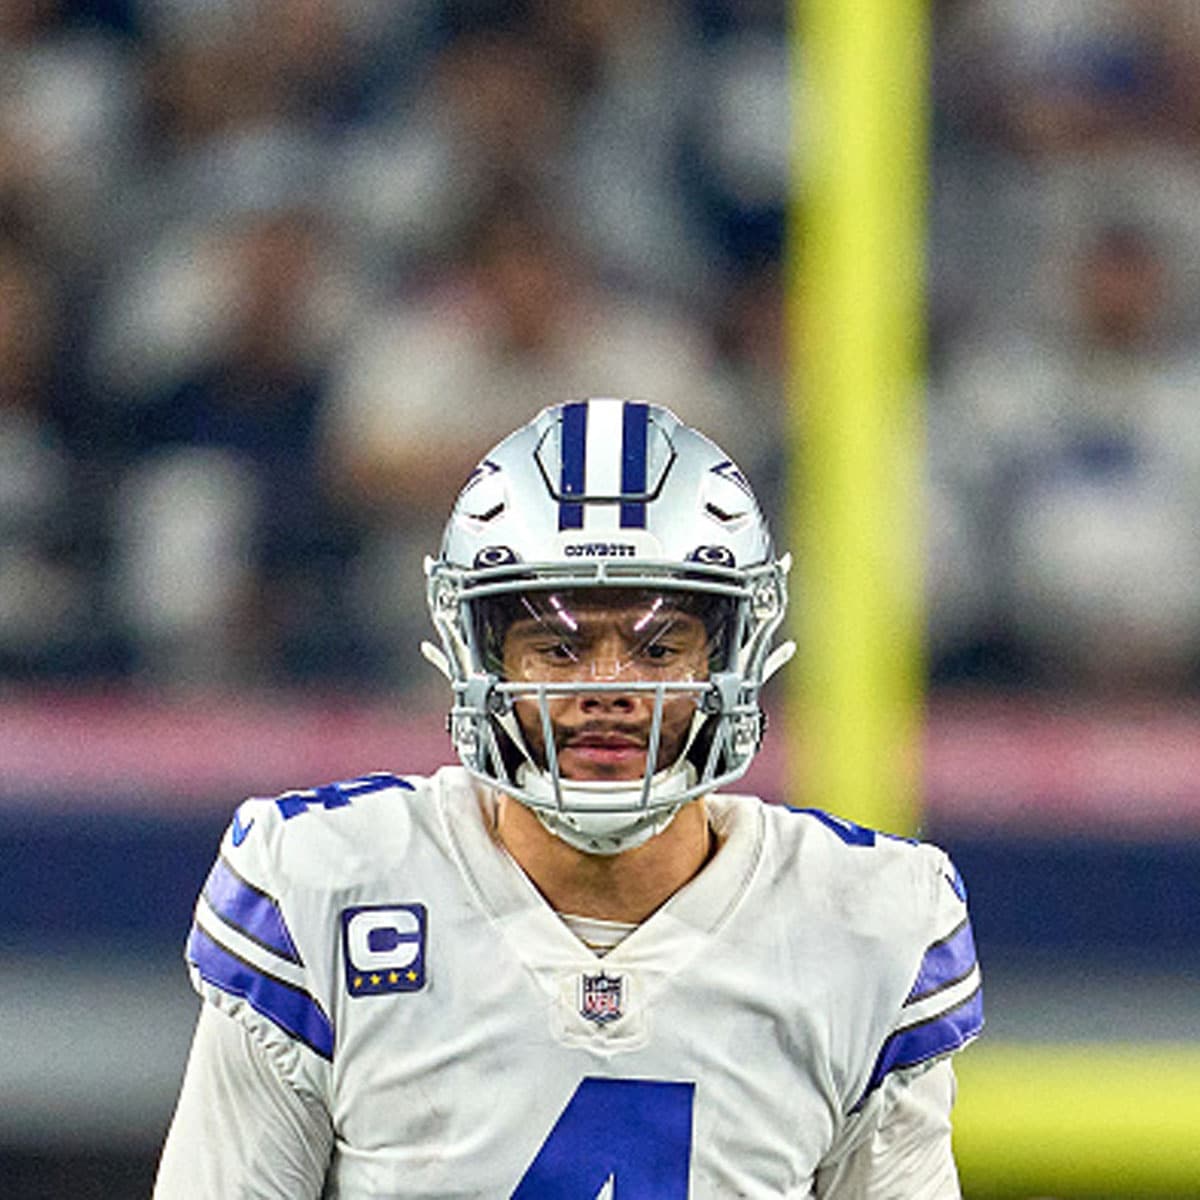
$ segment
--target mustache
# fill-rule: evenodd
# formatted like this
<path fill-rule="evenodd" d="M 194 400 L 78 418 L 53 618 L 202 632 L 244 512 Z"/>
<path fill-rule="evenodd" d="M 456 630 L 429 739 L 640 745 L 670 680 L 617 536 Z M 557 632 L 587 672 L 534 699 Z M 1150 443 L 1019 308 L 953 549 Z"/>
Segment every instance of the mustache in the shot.
<path fill-rule="evenodd" d="M 633 743 L 644 749 L 648 747 L 648 732 L 642 725 L 625 723 L 618 721 L 594 719 L 568 730 L 556 730 L 555 742 L 556 748 L 560 749 L 579 741 L 595 737 L 618 737 Z"/>

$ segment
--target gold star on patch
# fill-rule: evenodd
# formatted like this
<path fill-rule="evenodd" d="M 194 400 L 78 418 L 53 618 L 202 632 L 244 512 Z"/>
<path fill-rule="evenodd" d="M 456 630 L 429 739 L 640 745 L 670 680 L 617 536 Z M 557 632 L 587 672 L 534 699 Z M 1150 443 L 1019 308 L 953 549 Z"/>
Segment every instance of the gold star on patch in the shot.
<path fill-rule="evenodd" d="M 370 981 L 373 986 L 378 986 L 381 981 L 381 976 L 377 974 L 372 974 L 370 977 Z"/>
<path fill-rule="evenodd" d="M 362 976 L 355 976 L 353 980 L 353 986 L 357 989 L 362 987 L 363 981 Z"/>
<path fill-rule="evenodd" d="M 416 972 L 410 968 L 406 973 L 406 978 L 411 982 L 415 982 L 418 977 Z"/>
<path fill-rule="evenodd" d="M 399 980 L 399 976 L 397 972 L 393 970 L 394 971 L 389 972 L 388 979 L 389 983 L 395 985 Z"/>

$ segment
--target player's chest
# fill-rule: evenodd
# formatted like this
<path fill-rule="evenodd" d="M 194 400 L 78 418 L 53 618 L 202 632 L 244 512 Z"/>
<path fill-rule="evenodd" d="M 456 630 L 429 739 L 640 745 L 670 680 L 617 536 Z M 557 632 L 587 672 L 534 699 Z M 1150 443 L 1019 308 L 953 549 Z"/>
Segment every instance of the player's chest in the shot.
<path fill-rule="evenodd" d="M 675 962 L 599 960 L 554 941 L 521 957 L 486 922 L 433 920 L 428 913 L 380 907 L 351 918 L 345 935 L 337 1016 L 334 1116 L 341 1147 L 334 1171 L 343 1195 L 596 1197 L 619 1181 L 622 1200 L 720 1196 L 806 1196 L 811 1172 L 832 1134 L 828 1052 L 817 1025 L 806 1030 L 803 1014 L 759 981 L 740 976 L 735 961 L 716 953 Z"/>

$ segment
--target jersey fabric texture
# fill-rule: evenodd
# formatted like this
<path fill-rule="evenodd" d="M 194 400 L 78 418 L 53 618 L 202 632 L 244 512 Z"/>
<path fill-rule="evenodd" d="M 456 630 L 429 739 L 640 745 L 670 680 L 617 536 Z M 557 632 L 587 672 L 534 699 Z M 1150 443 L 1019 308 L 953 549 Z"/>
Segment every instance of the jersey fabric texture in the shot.
<path fill-rule="evenodd" d="M 721 848 L 696 877 L 602 958 L 572 933 L 492 836 L 491 801 L 460 767 L 446 767 L 430 778 L 378 776 L 272 799 L 252 799 L 239 807 L 197 906 L 186 958 L 205 1002 L 206 1055 L 234 1037 L 279 1104 L 270 1137 L 251 1147 L 204 1134 L 202 1111 L 241 1102 L 211 1071 L 207 1103 L 187 1108 L 188 1083 L 168 1142 L 156 1196 L 172 1195 L 170 1179 L 187 1158 L 191 1196 L 206 1196 L 203 1179 L 220 1179 L 226 1194 L 352 1197 L 621 1197 L 626 1200 L 877 1194 L 832 1186 L 887 1106 L 930 1107 L 929 1127 L 946 1150 L 922 1182 L 899 1172 L 892 1196 L 956 1196 L 946 1117 L 951 1099 L 948 1066 L 927 1070 L 975 1036 L 982 1023 L 979 975 L 961 880 L 942 850 L 872 832 L 817 811 L 793 811 L 744 796 L 711 795 L 705 802 Z M 287 1151 L 288 1129 L 307 1125 L 329 1129 L 326 1149 Z"/>

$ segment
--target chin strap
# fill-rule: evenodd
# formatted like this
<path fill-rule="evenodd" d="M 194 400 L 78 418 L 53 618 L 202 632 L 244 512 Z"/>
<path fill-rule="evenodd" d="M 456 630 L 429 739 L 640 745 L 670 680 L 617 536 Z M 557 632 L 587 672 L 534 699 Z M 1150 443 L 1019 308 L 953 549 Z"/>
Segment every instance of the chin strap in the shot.
<path fill-rule="evenodd" d="M 597 801 L 617 802 L 625 798 L 631 806 L 641 801 L 643 782 L 638 780 L 625 792 L 615 789 L 612 784 L 559 779 L 556 794 L 554 780 L 544 771 L 524 763 L 518 773 L 518 786 L 530 799 L 545 800 L 546 804 L 528 804 L 543 825 L 552 833 L 577 849 L 589 854 L 612 855 L 637 847 L 666 829 L 685 801 L 654 808 L 619 812 L 590 810 L 588 805 Z M 685 792 L 696 780 L 695 768 L 684 759 L 654 775 L 650 793 L 659 804 Z M 567 808 L 556 808 L 559 794 Z"/>

